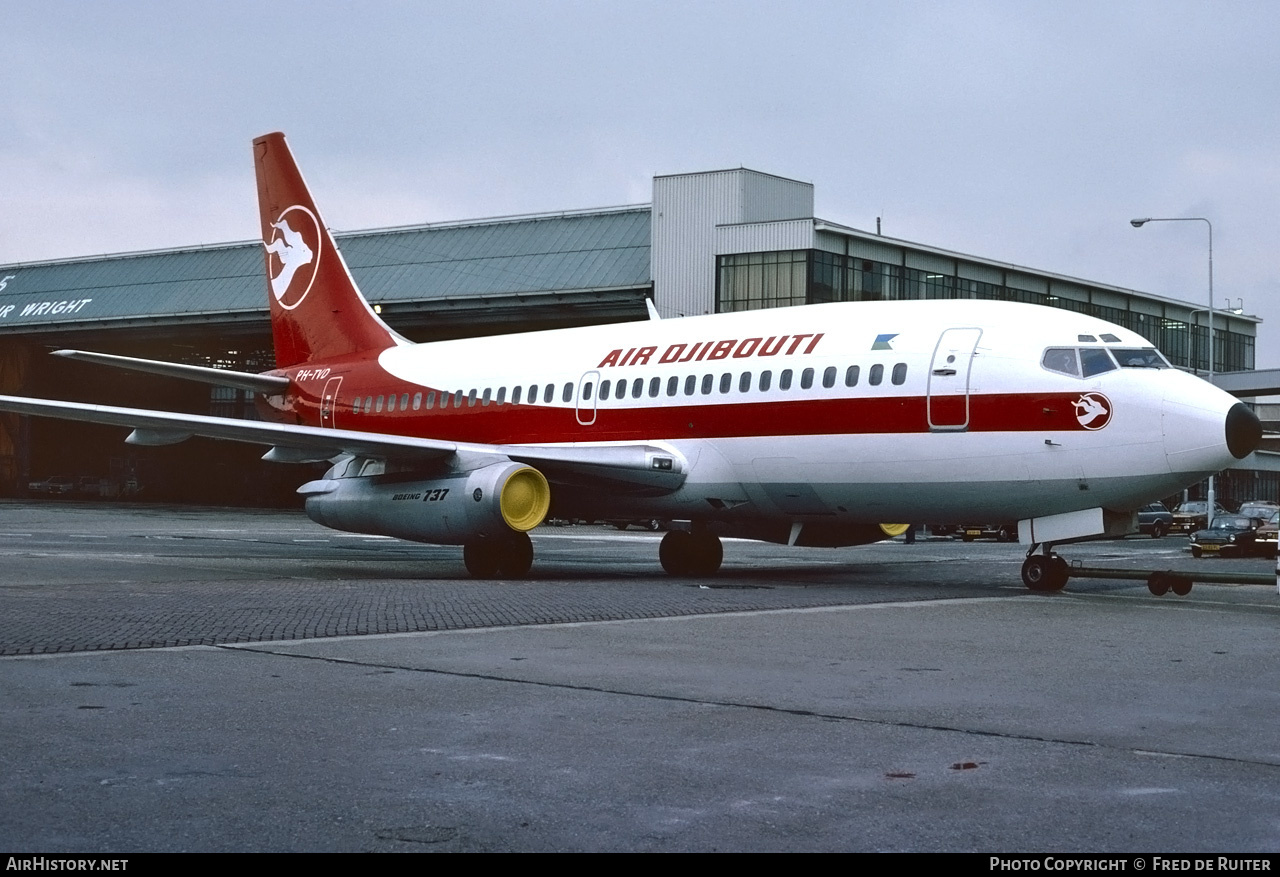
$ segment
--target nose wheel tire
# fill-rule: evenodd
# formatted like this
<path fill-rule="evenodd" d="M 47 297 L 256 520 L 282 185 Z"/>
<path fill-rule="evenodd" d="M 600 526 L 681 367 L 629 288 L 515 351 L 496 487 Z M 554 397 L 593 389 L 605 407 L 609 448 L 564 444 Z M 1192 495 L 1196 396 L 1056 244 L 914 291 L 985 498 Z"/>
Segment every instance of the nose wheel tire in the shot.
<path fill-rule="evenodd" d="M 1038 554 L 1027 557 L 1021 571 L 1023 583 L 1030 590 L 1040 592 L 1052 592 L 1061 590 L 1065 585 L 1069 577 L 1069 568 L 1065 560 L 1056 555 L 1045 555 Z"/>

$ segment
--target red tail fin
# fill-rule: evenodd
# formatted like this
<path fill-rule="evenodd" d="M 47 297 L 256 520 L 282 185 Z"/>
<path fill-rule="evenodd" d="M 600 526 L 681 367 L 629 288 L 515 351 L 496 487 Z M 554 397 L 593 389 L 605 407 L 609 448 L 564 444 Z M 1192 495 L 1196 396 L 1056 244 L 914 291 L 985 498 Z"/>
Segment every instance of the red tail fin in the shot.
<path fill-rule="evenodd" d="M 319 213 L 281 133 L 276 132 L 253 140 L 263 243 L 266 250 L 268 290 L 277 368 L 393 346 L 405 341 L 382 322 L 361 295 Z"/>

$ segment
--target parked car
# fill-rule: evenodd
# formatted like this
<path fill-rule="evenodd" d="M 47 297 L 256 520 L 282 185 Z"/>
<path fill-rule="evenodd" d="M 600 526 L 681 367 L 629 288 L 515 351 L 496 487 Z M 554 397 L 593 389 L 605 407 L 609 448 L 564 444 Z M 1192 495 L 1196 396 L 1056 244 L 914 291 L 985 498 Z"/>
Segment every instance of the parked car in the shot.
<path fill-rule="evenodd" d="M 628 529 L 629 526 L 634 526 L 643 530 L 657 531 L 665 528 L 663 522 L 656 519 L 631 519 L 627 520 L 611 520 L 606 523 L 621 531 Z"/>
<path fill-rule="evenodd" d="M 44 494 L 54 496 L 65 496 L 73 494 L 77 487 L 75 479 L 70 476 L 52 476 L 43 480 L 28 483 L 28 491 L 33 494 Z"/>
<path fill-rule="evenodd" d="M 1018 542 L 1018 528 L 1016 523 L 1007 523 L 1005 524 L 968 524 L 960 526 L 959 533 L 963 542 L 970 542 L 982 538 L 992 538 L 999 542 Z"/>
<path fill-rule="evenodd" d="M 1260 518 L 1265 521 L 1269 519 L 1275 512 L 1280 511 L 1280 504 L 1267 501 L 1247 501 L 1237 509 L 1236 514 Z"/>
<path fill-rule="evenodd" d="M 1191 537 L 1190 544 L 1192 556 L 1198 558 L 1207 552 L 1225 556 L 1242 556 L 1263 552 L 1263 547 L 1257 544 L 1258 533 L 1264 522 L 1258 518 L 1225 513 L 1215 517 L 1212 524 L 1209 528 L 1196 531 Z"/>
<path fill-rule="evenodd" d="M 1280 542 L 1280 511 L 1276 511 L 1259 530 L 1255 540 L 1259 553 L 1269 557 L 1275 557 L 1277 553 L 1278 542 Z"/>
<path fill-rule="evenodd" d="M 1208 501 L 1200 500 L 1181 503 L 1172 512 L 1172 521 L 1169 532 L 1190 534 L 1205 528 L 1208 522 Z M 1220 515 L 1227 514 L 1227 510 L 1215 502 L 1215 518 Z"/>
<path fill-rule="evenodd" d="M 1152 502 L 1138 510 L 1138 525 L 1140 533 L 1149 534 L 1154 538 L 1160 538 L 1170 531 L 1174 518 L 1162 502 Z"/>

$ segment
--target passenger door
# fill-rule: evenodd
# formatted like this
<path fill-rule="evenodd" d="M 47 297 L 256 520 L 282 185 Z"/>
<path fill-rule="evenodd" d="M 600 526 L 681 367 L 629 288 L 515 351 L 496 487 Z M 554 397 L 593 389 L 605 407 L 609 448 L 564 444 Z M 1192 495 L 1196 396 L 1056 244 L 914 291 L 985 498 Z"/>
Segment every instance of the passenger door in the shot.
<path fill-rule="evenodd" d="M 934 431 L 965 431 L 969 424 L 969 391 L 972 362 L 982 329 L 976 328 L 948 328 L 941 335 L 934 351 L 929 373 L 927 397 L 927 413 L 929 428 Z"/>

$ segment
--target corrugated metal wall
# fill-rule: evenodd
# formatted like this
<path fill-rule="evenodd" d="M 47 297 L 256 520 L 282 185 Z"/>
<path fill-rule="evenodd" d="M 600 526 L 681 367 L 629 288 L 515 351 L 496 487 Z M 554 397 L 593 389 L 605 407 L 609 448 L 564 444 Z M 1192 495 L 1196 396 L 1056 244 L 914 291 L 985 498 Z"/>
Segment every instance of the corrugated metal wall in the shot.
<path fill-rule="evenodd" d="M 656 306 L 663 317 L 712 313 L 715 309 L 715 276 L 718 235 L 717 226 L 813 218 L 813 185 L 744 169 L 655 177 L 653 190 L 651 270 Z"/>

